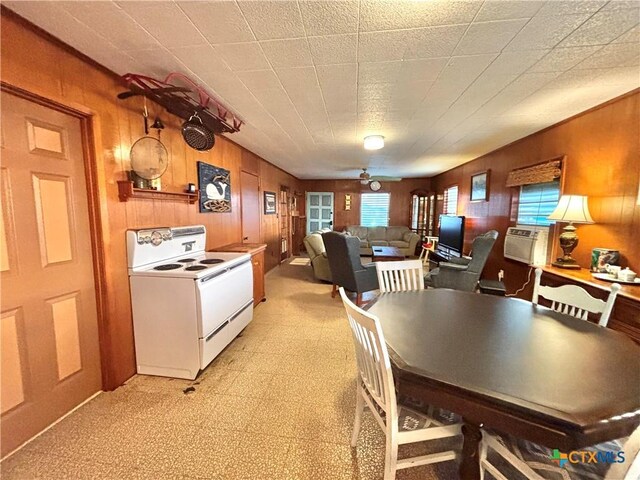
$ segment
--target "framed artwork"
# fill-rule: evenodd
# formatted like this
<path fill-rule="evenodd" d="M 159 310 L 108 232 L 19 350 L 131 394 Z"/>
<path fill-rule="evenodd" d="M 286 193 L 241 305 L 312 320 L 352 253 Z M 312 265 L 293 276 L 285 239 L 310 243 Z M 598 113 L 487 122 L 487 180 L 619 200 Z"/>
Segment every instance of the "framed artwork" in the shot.
<path fill-rule="evenodd" d="M 199 213 L 226 213 L 231 212 L 231 194 L 230 171 L 199 161 L 197 163 L 198 170 L 199 192 Z"/>
<path fill-rule="evenodd" d="M 277 197 L 275 192 L 271 192 L 265 191 L 264 194 L 264 214 L 276 214 Z"/>
<path fill-rule="evenodd" d="M 481 172 L 471 176 L 470 201 L 488 201 L 489 197 L 489 175 L 490 171 L 489 170 Z"/>

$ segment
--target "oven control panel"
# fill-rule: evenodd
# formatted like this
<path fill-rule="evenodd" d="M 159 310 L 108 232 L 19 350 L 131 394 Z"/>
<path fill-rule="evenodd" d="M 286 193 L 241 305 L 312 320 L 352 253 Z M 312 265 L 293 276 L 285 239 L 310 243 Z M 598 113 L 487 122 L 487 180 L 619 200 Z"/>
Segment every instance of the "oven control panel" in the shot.
<path fill-rule="evenodd" d="M 156 245 L 160 245 L 163 241 L 172 240 L 173 236 L 171 229 L 168 228 L 164 229 L 142 230 L 136 231 L 137 242 L 139 245 L 148 244 Z"/>

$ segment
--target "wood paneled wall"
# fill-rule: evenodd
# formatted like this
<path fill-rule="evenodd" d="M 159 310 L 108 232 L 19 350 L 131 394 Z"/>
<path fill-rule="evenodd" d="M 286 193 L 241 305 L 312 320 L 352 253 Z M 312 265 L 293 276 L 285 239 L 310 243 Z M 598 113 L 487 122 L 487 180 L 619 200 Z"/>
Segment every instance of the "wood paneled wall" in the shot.
<path fill-rule="evenodd" d="M 1 77 L 3 82 L 70 107 L 90 115 L 94 138 L 97 182 L 100 208 L 103 250 L 105 292 L 103 296 L 105 308 L 100 342 L 106 342 L 102 352 L 109 352 L 109 361 L 103 364 L 104 388 L 115 388 L 135 373 L 135 360 L 126 255 L 125 231 L 130 228 L 202 224 L 207 228 L 207 249 L 242 241 L 239 176 L 241 168 L 258 173 L 264 189 L 278 191 L 280 183 L 289 186 L 292 191 L 301 189 L 297 179 L 223 137 L 217 137 L 214 149 L 208 152 L 197 152 L 186 145 L 180 134 L 181 120 L 166 113 L 162 108 L 149 103 L 150 116 L 160 115 L 166 126 L 160 137 L 169 152 L 169 167 L 162 179 L 162 190 L 182 191 L 188 182 L 197 183 L 196 162 L 200 160 L 231 171 L 232 212 L 222 214 L 199 214 L 197 206 L 179 202 L 135 199 L 127 202 L 119 202 L 117 181 L 126 179 L 129 162 L 128 153 L 133 142 L 143 135 L 142 100 L 136 97 L 122 102 L 115 97 L 124 90 L 117 77 L 78 56 L 3 9 L 1 20 Z M 268 244 L 266 269 L 273 268 L 279 261 L 279 233 L 275 216 L 262 216 L 261 235 L 263 241 Z"/>
<path fill-rule="evenodd" d="M 358 180 L 303 180 L 302 184 L 306 192 L 334 192 L 334 230 L 342 231 L 347 225 L 360 225 L 360 193 L 372 193 L 368 186 L 362 186 Z M 430 190 L 430 178 L 414 178 L 412 179 L 404 179 L 398 182 L 381 182 L 382 186 L 380 192 L 390 193 L 390 217 L 389 226 L 410 226 L 411 204 L 411 191 L 418 189 Z M 345 194 L 352 194 L 351 210 L 345 210 Z"/>
<path fill-rule="evenodd" d="M 499 230 L 500 236 L 486 266 L 485 276 L 496 278 L 499 269 L 504 269 L 507 289 L 511 293 L 525 282 L 527 266 L 503 258 L 504 237 L 507 227 L 515 224 L 515 215 L 512 211 L 512 201 L 518 197 L 519 189 L 506 187 L 506 177 L 509 171 L 566 154 L 563 193 L 588 195 L 590 211 L 596 223 L 592 225 L 578 225 L 579 244 L 572 254 L 582 267 L 589 268 L 592 248 L 602 247 L 619 249 L 622 255 L 621 264 L 640 272 L 640 205 L 636 204 L 639 193 L 640 169 L 640 92 L 637 90 L 628 94 L 506 146 L 432 178 L 432 187 L 439 195 L 451 184 L 459 185 L 458 215 L 467 215 L 468 220 L 465 238 L 468 249 L 474 236 L 491 229 Z M 469 203 L 470 175 L 490 168 L 490 198 L 488 202 Z M 554 228 L 551 241 L 556 255 L 559 248 L 557 238 L 559 228 Z M 438 209 L 442 209 L 442 202 L 438 202 Z M 525 291 L 523 295 L 530 296 L 530 291 Z"/>

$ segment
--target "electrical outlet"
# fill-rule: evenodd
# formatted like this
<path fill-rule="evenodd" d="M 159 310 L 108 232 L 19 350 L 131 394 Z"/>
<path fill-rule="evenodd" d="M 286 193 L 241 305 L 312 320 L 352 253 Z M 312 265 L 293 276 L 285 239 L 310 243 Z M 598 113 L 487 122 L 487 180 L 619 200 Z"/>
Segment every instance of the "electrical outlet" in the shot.
<path fill-rule="evenodd" d="M 498 279 L 499 281 L 503 281 L 504 277 L 504 270 L 500 269 L 502 270 L 499 270 L 498 275 Z"/>

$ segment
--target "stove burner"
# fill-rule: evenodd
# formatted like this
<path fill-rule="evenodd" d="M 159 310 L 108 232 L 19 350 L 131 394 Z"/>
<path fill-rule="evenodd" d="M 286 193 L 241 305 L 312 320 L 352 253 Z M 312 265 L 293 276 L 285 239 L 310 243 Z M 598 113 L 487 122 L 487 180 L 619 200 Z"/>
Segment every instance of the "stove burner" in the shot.
<path fill-rule="evenodd" d="M 206 259 L 199 262 L 202 264 L 206 264 L 204 265 L 213 264 L 217 264 L 225 262 L 223 261 L 225 260 L 214 258 L 210 258 L 212 259 Z"/>
<path fill-rule="evenodd" d="M 182 265 L 178 264 L 163 264 L 165 265 L 161 265 L 154 267 L 154 270 L 158 270 L 162 271 L 169 270 L 177 269 L 182 267 Z"/>
<path fill-rule="evenodd" d="M 186 259 L 181 259 L 176 261 L 183 263 L 188 263 L 193 262 L 196 260 L 192 258 L 184 258 Z"/>
<path fill-rule="evenodd" d="M 207 267 L 203 265 L 195 265 L 184 268 L 187 271 L 194 271 L 206 269 Z"/>

